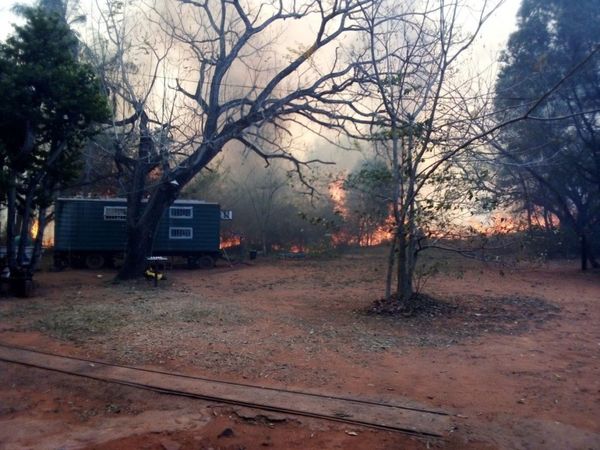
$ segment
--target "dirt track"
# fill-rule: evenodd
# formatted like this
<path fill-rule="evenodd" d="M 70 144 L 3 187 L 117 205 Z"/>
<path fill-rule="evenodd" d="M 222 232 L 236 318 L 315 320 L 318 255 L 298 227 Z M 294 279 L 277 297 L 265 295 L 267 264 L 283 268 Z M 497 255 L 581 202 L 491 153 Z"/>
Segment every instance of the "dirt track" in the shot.
<path fill-rule="evenodd" d="M 212 272 L 176 271 L 158 291 L 145 284 L 110 285 L 111 273 L 70 272 L 40 274 L 38 297 L 32 300 L 0 300 L 0 340 L 82 356 L 270 386 L 430 406 L 458 414 L 460 421 L 444 448 L 600 448 L 600 280 L 598 273 L 580 274 L 574 264 L 553 264 L 542 267 L 501 268 L 454 261 L 426 284 L 425 293 L 445 300 L 412 319 L 370 316 L 363 311 L 381 292 L 381 253 L 367 252 L 331 261 L 271 261 L 233 271 L 222 269 Z M 0 448 L 52 448 L 63 439 L 68 448 L 170 448 L 426 448 L 428 443 L 382 432 L 349 429 L 308 419 L 260 417 L 256 412 L 248 413 L 151 394 L 1 365 L 0 370 Z M 228 427 L 234 431 L 232 436 L 221 435 Z"/>

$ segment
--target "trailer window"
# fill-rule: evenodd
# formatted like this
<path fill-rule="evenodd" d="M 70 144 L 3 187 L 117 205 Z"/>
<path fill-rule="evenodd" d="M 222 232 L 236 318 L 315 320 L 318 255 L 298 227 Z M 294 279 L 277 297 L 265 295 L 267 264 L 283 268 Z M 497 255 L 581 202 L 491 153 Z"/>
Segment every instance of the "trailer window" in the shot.
<path fill-rule="evenodd" d="M 193 237 L 193 229 L 190 227 L 169 227 L 169 238 L 172 239 L 192 239 Z"/>
<path fill-rule="evenodd" d="M 104 220 L 111 221 L 125 221 L 127 214 L 127 207 L 105 206 L 104 209 Z"/>
<path fill-rule="evenodd" d="M 189 206 L 190 207 L 185 207 L 175 206 L 169 208 L 169 217 L 172 218 L 193 218 L 193 207 Z"/>

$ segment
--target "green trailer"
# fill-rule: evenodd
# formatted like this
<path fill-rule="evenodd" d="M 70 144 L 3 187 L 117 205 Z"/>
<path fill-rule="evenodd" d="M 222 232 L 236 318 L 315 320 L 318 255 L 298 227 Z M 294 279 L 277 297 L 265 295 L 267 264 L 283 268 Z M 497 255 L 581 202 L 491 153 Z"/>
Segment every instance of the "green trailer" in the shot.
<path fill-rule="evenodd" d="M 55 205 L 55 227 L 54 262 L 56 267 L 78 266 L 94 269 L 113 265 L 115 261 L 123 256 L 126 243 L 126 219 L 127 211 L 126 200 L 121 198 L 107 199 L 59 198 Z M 213 266 L 217 258 L 221 256 L 220 245 L 220 227 L 221 213 L 219 204 L 193 200 L 177 200 L 164 214 L 159 223 L 152 250 L 152 255 L 167 256 L 178 256 L 186 258 L 189 266 L 207 268 Z"/>

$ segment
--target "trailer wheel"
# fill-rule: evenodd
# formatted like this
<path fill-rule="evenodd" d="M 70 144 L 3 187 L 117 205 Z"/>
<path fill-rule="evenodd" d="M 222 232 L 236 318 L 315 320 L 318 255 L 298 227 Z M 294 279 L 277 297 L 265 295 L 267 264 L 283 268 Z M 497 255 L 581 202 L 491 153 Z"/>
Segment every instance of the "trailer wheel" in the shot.
<path fill-rule="evenodd" d="M 187 258 L 187 268 L 190 269 L 194 269 L 198 268 L 198 260 L 200 259 L 194 256 L 190 256 L 188 257 Z"/>
<path fill-rule="evenodd" d="M 215 260 L 212 256 L 208 255 L 204 255 L 200 257 L 199 257 L 196 262 L 197 266 L 201 269 L 209 269 L 214 267 L 215 265 Z"/>
<path fill-rule="evenodd" d="M 95 270 L 101 269 L 104 265 L 105 263 L 105 259 L 103 255 L 99 254 L 90 254 L 86 256 L 85 261 L 85 265 L 88 269 Z"/>

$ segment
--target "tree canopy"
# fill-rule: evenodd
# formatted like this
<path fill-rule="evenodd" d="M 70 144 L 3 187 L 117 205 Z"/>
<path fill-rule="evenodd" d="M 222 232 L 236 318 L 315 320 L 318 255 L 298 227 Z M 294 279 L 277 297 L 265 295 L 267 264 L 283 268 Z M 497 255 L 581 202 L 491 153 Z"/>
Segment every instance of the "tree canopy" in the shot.
<path fill-rule="evenodd" d="M 14 261 L 13 246 L 16 207 L 22 218 L 20 222 L 21 248 L 25 243 L 32 218 L 32 209 L 37 205 L 44 210 L 51 200 L 51 193 L 74 178 L 77 173 L 80 150 L 88 138 L 96 132 L 95 124 L 108 118 L 108 106 L 91 67 L 78 61 L 75 51 L 76 40 L 72 32 L 59 15 L 47 12 L 42 8 L 26 8 L 21 11 L 27 22 L 22 26 L 16 27 L 13 35 L 0 45 L 0 94 L 3 100 L 0 104 L 0 133 L 2 201 L 8 203 L 7 240 L 9 262 L 12 266 L 23 261 Z M 23 260 L 23 250 L 19 248 L 18 260 Z"/>
<path fill-rule="evenodd" d="M 577 3 L 564 0 L 524 0 L 519 13 L 518 29 L 511 37 L 501 60 L 502 66 L 496 85 L 497 96 L 496 107 L 506 118 L 530 107 L 550 86 L 555 84 L 577 67 L 576 71 L 566 78 L 558 90 L 541 102 L 531 119 L 516 123 L 502 131 L 499 144 L 502 182 L 525 207 L 530 215 L 542 211 L 551 213 L 558 218 L 562 227 L 567 227 L 577 234 L 581 242 L 583 268 L 588 260 L 595 266 L 593 236 L 598 234 L 600 223 L 600 70 L 599 40 L 596 29 L 600 19 L 600 10 L 595 0 L 583 0 Z"/>

